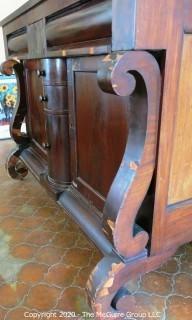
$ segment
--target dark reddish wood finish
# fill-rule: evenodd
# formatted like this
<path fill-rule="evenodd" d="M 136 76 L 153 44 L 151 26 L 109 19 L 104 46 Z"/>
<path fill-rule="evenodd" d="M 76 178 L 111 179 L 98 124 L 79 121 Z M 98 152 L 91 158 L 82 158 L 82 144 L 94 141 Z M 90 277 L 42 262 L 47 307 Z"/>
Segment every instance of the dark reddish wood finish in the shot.
<path fill-rule="evenodd" d="M 101 88 L 105 91 L 113 93 L 120 96 L 131 96 L 132 104 L 129 111 L 129 134 L 125 151 L 120 167 L 111 186 L 106 202 L 104 210 L 104 215 L 105 223 L 108 227 L 110 235 L 113 236 L 114 243 L 116 248 L 121 255 L 127 258 L 141 253 L 145 248 L 148 241 L 148 234 L 142 231 L 133 236 L 133 231 L 135 219 L 138 211 L 150 185 L 155 166 L 158 126 L 161 83 L 161 79 L 159 67 L 155 59 L 151 54 L 140 51 L 135 52 L 118 53 L 105 58 L 101 67 L 98 72 L 98 78 Z M 153 85 L 153 91 L 150 90 Z"/>
<path fill-rule="evenodd" d="M 97 83 L 97 70 L 104 57 L 96 57 L 72 59 L 68 62 L 69 74 L 69 85 L 70 125 L 71 149 L 71 157 L 72 175 L 74 186 L 91 202 L 99 209 L 102 210 L 111 184 L 115 176 L 121 162 L 125 149 L 128 132 L 128 98 L 112 97 L 114 96 L 102 92 Z M 114 145 L 116 145 L 116 153 L 114 153 Z"/>
<path fill-rule="evenodd" d="M 13 54 L 18 52 L 22 53 L 26 53 L 28 51 L 27 44 L 27 35 L 25 31 L 24 33 L 22 33 L 12 37 L 8 37 L 8 48 L 9 54 Z"/>
<path fill-rule="evenodd" d="M 33 140 L 34 143 L 38 146 L 41 151 L 43 150 L 43 145 L 47 143 L 47 137 L 45 127 L 45 121 L 44 106 L 39 97 L 44 96 L 44 93 L 42 79 L 38 76 L 37 71 L 41 69 L 41 64 L 39 60 L 29 60 L 25 61 L 24 68 L 25 66 L 26 85 L 28 104 L 28 112 L 29 130 L 30 136 Z"/>
<path fill-rule="evenodd" d="M 47 100 L 44 103 L 44 109 L 46 116 L 47 144 L 48 160 L 48 179 L 54 188 L 62 190 L 69 185 L 71 181 L 70 176 L 70 162 L 69 139 L 68 116 L 67 86 L 67 72 L 66 61 L 63 59 L 45 59 L 41 61 L 41 70 L 44 88 L 44 94 Z M 62 150 L 62 152 L 58 152 L 58 150 Z"/>
<path fill-rule="evenodd" d="M 191 189 L 191 171 L 190 160 L 192 156 L 190 136 L 191 108 L 191 75 L 187 75 L 191 71 L 192 29 L 190 0 L 120 0 L 65 0 L 31 0 L 28 4 L 2 22 L 8 61 L 3 64 L 2 71 L 6 74 L 11 74 L 13 66 L 18 78 L 19 93 L 17 105 L 11 128 L 12 135 L 20 148 L 8 160 L 8 172 L 14 178 L 24 178 L 28 167 L 36 177 L 67 211 L 105 256 L 92 273 L 88 282 L 87 288 L 92 308 L 96 312 L 111 312 L 113 318 L 119 319 L 117 312 L 127 310 L 133 299 L 125 290 L 124 283 L 146 272 L 153 270 L 170 257 L 180 245 L 192 240 L 191 231 L 192 225 L 191 212 L 192 208 Z M 21 123 L 26 115 L 27 122 L 27 137 L 22 135 L 20 131 Z M 183 184 L 174 193 L 174 185 Z M 101 315 L 96 314 L 96 319 L 102 319 Z M 180 144 L 184 152 L 180 155 Z"/>
<path fill-rule="evenodd" d="M 57 20 L 55 16 L 53 21 L 48 22 L 45 28 L 48 47 L 61 46 L 61 45 L 72 44 L 79 42 L 93 40 L 100 38 L 106 38 L 111 36 L 112 8 L 112 2 L 109 0 L 105 1 L 97 1 L 97 3 L 92 6 L 89 5 L 89 2 L 84 4 L 86 4 L 85 8 L 83 7 L 81 11 L 76 11 L 66 16 L 62 17 L 59 16 Z"/>
<path fill-rule="evenodd" d="M 105 318 L 104 315 L 108 313 L 113 319 L 119 320 L 123 319 L 127 319 L 126 315 L 127 311 L 134 310 L 135 298 L 129 294 L 128 290 L 125 287 L 125 279 L 137 279 L 139 274 L 141 276 L 146 273 L 156 269 L 166 260 L 170 258 L 175 252 L 172 250 L 158 256 L 152 256 L 148 258 L 147 257 L 125 264 L 114 259 L 115 258 L 105 257 L 98 263 L 96 267 L 93 271 L 91 276 L 87 284 L 87 289 L 89 297 L 91 297 L 91 306 L 95 313 L 96 319 L 100 319 Z M 133 313 L 138 314 L 138 306 Z"/>

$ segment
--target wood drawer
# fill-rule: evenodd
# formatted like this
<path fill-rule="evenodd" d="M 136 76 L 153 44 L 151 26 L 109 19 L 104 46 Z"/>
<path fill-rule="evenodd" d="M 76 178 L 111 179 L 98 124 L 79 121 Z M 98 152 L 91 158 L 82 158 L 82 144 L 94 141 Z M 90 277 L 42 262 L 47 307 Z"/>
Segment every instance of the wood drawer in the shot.
<path fill-rule="evenodd" d="M 47 44 L 48 48 L 80 42 L 99 39 L 104 38 L 111 37 L 112 30 L 111 26 L 112 22 L 112 0 L 107 0 L 101 1 L 93 5 L 93 1 L 90 1 L 92 5 L 89 4 L 89 2 L 80 10 L 70 14 L 66 14 L 64 11 L 62 17 L 61 13 L 54 15 L 53 20 L 50 18 L 45 19 L 47 22 L 45 28 Z"/>
<path fill-rule="evenodd" d="M 27 95 L 28 101 L 28 116 L 30 135 L 36 145 L 41 149 L 43 145 L 47 142 L 45 126 L 45 122 L 44 105 L 40 101 L 39 97 L 44 94 L 43 88 L 42 79 L 38 77 L 37 72 L 40 68 L 40 60 L 27 60 L 24 64 L 25 68 L 26 82 Z"/>
<path fill-rule="evenodd" d="M 50 85 L 66 85 L 66 76 L 65 78 L 66 70 L 66 66 L 63 62 L 63 60 L 62 58 L 58 58 L 56 59 L 42 59 L 41 62 L 41 70 L 44 74 L 43 78 L 42 76 L 43 82 L 43 83 L 45 86 Z"/>
<path fill-rule="evenodd" d="M 27 34 L 27 30 L 26 28 L 22 28 L 9 35 L 7 38 L 7 43 L 8 51 L 9 55 L 17 54 L 18 55 L 26 53 L 28 53 L 28 45 Z"/>
<path fill-rule="evenodd" d="M 45 107 L 47 112 L 51 112 L 58 113 L 63 112 L 64 109 L 67 104 L 67 87 L 65 86 L 45 86 L 44 89 L 45 96 L 47 100 L 47 102 L 45 102 Z"/>
<path fill-rule="evenodd" d="M 59 56 L 66 56 L 66 50 L 71 50 L 75 47 L 80 49 L 89 47 L 89 48 L 101 46 L 102 47 L 109 45 L 112 32 L 112 0 L 90 0 L 92 1 L 85 0 L 81 1 L 76 1 L 68 6 L 59 4 L 57 10 L 53 12 L 46 7 L 46 0 L 42 5 L 42 9 L 46 9 L 41 18 L 38 14 L 32 21 L 32 17 L 29 13 L 29 20 L 27 17 L 28 13 L 26 13 L 16 20 L 12 22 L 4 28 L 4 35 L 6 42 L 6 46 L 7 56 L 12 57 L 16 56 L 20 59 L 38 59 L 45 58 L 50 56 L 57 57 L 58 55 L 57 51 L 60 51 Z M 50 69 L 50 77 L 55 78 Z M 52 3 L 51 6 L 56 7 Z M 106 48 L 101 49 L 106 51 Z"/>

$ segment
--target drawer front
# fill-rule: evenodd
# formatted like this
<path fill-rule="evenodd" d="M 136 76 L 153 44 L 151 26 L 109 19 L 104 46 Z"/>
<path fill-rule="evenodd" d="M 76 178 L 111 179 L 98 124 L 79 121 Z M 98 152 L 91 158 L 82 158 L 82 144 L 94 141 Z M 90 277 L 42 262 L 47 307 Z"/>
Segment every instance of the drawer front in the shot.
<path fill-rule="evenodd" d="M 41 69 L 40 60 L 29 60 L 25 62 L 26 85 L 28 102 L 28 117 L 30 134 L 34 142 L 41 148 L 47 143 L 45 124 L 45 119 L 44 106 L 42 102 L 40 101 L 40 97 L 44 95 L 43 83 L 41 77 L 38 77 L 37 71 Z"/>
<path fill-rule="evenodd" d="M 69 141 L 68 118 L 68 114 L 56 115 L 51 113 L 46 115 L 47 129 L 47 134 L 49 147 L 48 152 L 48 171 L 49 181 L 56 186 L 63 189 L 66 185 L 70 184 L 70 172 L 69 149 Z"/>
<path fill-rule="evenodd" d="M 107 46 L 111 44 L 112 30 L 112 0 L 95 0 L 91 1 L 87 0 L 80 1 L 74 0 L 63 1 L 57 0 L 56 1 L 48 0 L 46 1 L 40 1 L 41 3 L 30 11 L 26 12 L 9 23 L 3 26 L 4 32 L 5 45 L 7 57 L 17 56 L 20 59 L 41 59 L 49 57 L 56 57 L 60 56 L 64 57 L 71 54 L 75 48 L 81 52 L 83 50 L 89 53 L 97 50 L 103 53 L 110 51 Z"/>
<path fill-rule="evenodd" d="M 47 100 L 47 101 L 45 104 L 45 108 L 47 112 L 61 113 L 62 114 L 66 107 L 67 103 L 67 87 L 65 86 L 54 86 L 48 85 L 50 86 L 44 86 L 44 93 Z"/>
<path fill-rule="evenodd" d="M 9 37 L 7 39 L 7 44 L 9 55 L 16 54 L 16 55 L 23 54 L 28 52 L 28 44 L 27 37 L 26 28 L 21 29 L 23 30 L 19 30 L 17 31 Z"/>
<path fill-rule="evenodd" d="M 66 15 L 65 11 L 63 15 L 60 13 L 53 18 L 48 18 L 45 28 L 48 49 L 57 46 L 65 45 L 80 42 L 100 39 L 104 38 L 111 37 L 112 31 L 112 0 L 104 0 L 97 3 L 91 5 L 86 3 L 83 8 L 83 6 L 75 12 Z"/>
<path fill-rule="evenodd" d="M 66 74 L 67 70 L 65 62 L 65 59 L 59 58 L 55 59 L 42 59 L 41 62 L 41 67 L 42 65 L 41 71 L 44 72 L 45 76 L 43 78 L 42 76 L 43 83 L 45 86 L 52 85 L 50 86 L 57 85 L 66 85 Z"/>

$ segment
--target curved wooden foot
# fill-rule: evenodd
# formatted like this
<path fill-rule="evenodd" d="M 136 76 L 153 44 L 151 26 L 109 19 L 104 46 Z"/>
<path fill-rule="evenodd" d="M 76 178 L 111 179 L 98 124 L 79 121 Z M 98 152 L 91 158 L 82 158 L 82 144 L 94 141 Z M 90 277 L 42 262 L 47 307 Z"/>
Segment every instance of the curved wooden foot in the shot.
<path fill-rule="evenodd" d="M 87 288 L 89 300 L 96 319 L 106 319 L 106 312 L 112 319 L 126 319 L 128 312 L 138 312 L 138 307 L 135 296 L 129 292 L 125 285 L 128 281 L 137 279 L 141 276 L 147 273 L 156 269 L 170 257 L 175 253 L 172 251 L 170 251 L 161 255 L 152 257 L 148 257 L 135 261 L 133 261 L 127 264 L 118 261 L 114 261 L 114 258 L 104 257 L 98 264 L 93 271 L 87 283 Z"/>
<path fill-rule="evenodd" d="M 21 152 L 18 148 L 17 150 L 14 150 L 9 156 L 6 163 L 6 169 L 8 173 L 11 178 L 19 180 L 23 180 L 26 176 L 28 174 L 28 170 L 24 163 L 23 162 L 19 157 Z"/>

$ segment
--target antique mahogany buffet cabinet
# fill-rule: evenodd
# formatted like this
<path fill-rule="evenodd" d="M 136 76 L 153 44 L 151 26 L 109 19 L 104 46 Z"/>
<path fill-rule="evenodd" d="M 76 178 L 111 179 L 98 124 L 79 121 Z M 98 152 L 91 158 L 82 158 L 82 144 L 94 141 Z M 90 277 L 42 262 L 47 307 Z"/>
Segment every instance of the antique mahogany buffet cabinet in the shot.
<path fill-rule="evenodd" d="M 8 157 L 7 168 L 10 176 L 15 179 L 25 178 L 29 169 L 38 180 L 73 219 L 100 250 L 104 256 L 92 272 L 87 283 L 87 292 L 93 311 L 111 312 L 115 319 L 120 319 L 119 311 L 125 310 L 131 296 L 125 285 L 127 281 L 157 268 L 174 254 L 179 246 L 192 240 L 192 141 L 191 136 L 192 114 L 192 0 L 30 0 L 2 22 L 7 59 L 1 66 L 1 72 L 9 76 L 14 70 L 17 78 L 19 92 L 15 111 L 10 129 L 12 137 L 18 148 Z M 27 129 L 25 133 L 21 132 L 21 124 L 25 120 Z"/>

